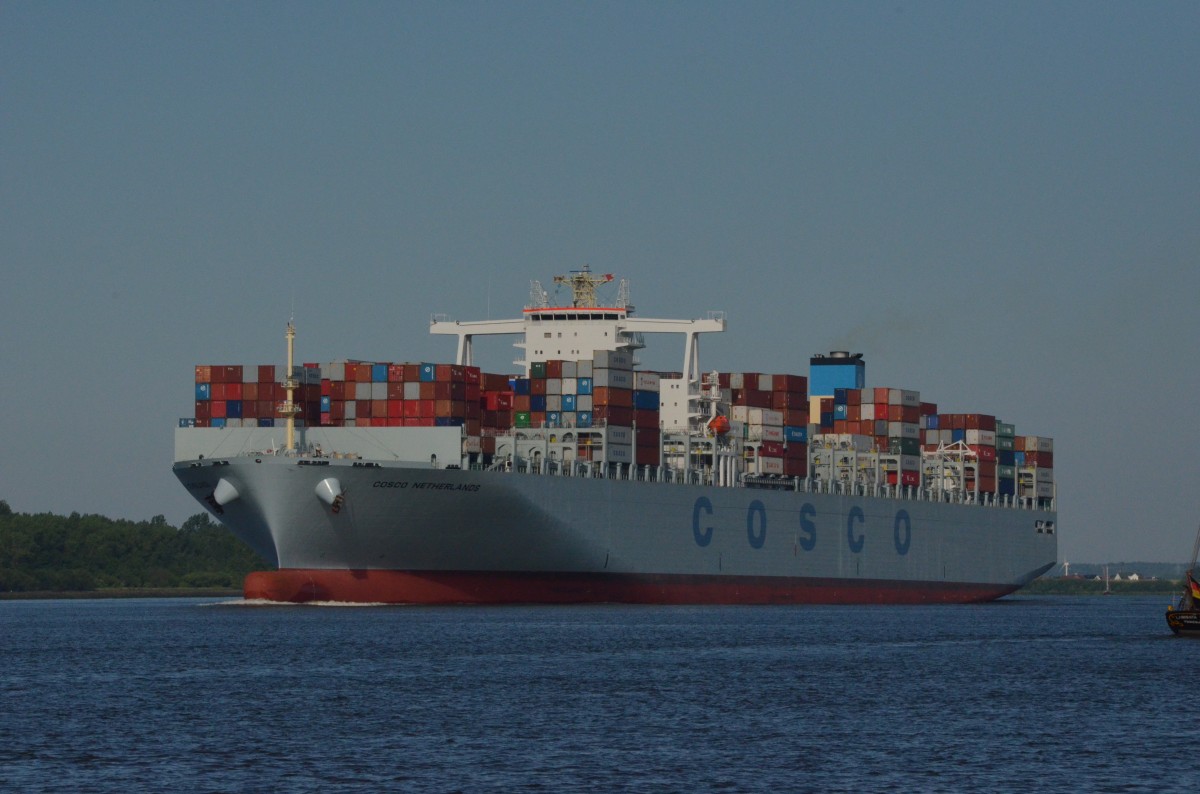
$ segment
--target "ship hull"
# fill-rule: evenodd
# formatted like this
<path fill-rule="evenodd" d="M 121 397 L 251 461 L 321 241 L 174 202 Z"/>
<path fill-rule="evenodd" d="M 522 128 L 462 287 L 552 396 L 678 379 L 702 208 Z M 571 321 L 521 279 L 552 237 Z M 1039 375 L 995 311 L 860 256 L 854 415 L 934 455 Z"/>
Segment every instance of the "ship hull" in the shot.
<path fill-rule="evenodd" d="M 325 601 L 404 603 L 577 603 L 600 602 L 694 604 L 979 602 L 1009 594 L 1050 568 L 1057 557 L 1056 536 L 1040 529 L 1054 521 L 1054 512 L 855 495 L 435 468 L 408 463 L 302 462 L 282 457 L 179 461 L 174 471 L 193 496 L 278 570 L 251 574 L 245 584 L 246 597 L 292 602 Z M 336 507 L 318 497 L 323 482 L 336 479 L 344 498 Z M 227 483 L 224 504 L 214 498 L 222 479 Z"/>

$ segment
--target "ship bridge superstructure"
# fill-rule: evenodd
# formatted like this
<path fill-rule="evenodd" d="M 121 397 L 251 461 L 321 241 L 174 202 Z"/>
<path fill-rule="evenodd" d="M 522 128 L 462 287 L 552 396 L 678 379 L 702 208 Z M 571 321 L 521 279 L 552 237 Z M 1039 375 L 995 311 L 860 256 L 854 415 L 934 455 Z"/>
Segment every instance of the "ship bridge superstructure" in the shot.
<path fill-rule="evenodd" d="M 723 312 L 710 312 L 706 318 L 681 320 L 634 317 L 627 280 L 621 279 L 616 305 L 600 305 L 596 287 L 615 281 L 611 274 L 595 274 L 585 265 L 582 269 L 554 279 L 555 283 L 569 286 L 571 295 L 569 300 L 552 299 L 536 280 L 531 286 L 531 299 L 520 318 L 463 322 L 436 315 L 431 321 L 430 334 L 454 335 L 458 337 L 456 360 L 459 365 L 472 365 L 472 342 L 475 337 L 508 335 L 520 337 L 513 345 L 523 353 L 514 362 L 528 376 L 532 364 L 556 359 L 563 360 L 591 359 L 596 350 L 626 350 L 632 353 L 645 347 L 644 334 L 672 333 L 685 335 L 682 380 L 699 390 L 699 334 L 725 331 L 725 320 Z"/>

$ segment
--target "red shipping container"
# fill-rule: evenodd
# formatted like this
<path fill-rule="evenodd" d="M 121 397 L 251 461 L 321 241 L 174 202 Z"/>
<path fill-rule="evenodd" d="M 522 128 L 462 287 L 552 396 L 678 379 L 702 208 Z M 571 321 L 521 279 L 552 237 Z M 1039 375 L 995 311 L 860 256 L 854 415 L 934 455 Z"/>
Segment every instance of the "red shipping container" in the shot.
<path fill-rule="evenodd" d="M 562 378 L 562 360 L 547 360 L 545 363 L 545 370 L 546 378 L 551 379 L 558 379 Z"/>
<path fill-rule="evenodd" d="M 647 465 L 650 466 L 656 466 L 660 465 L 660 451 L 657 445 L 645 447 L 640 446 L 635 449 L 635 464 L 641 466 Z"/>
<path fill-rule="evenodd" d="M 446 384 L 446 397 L 442 399 L 449 399 L 457 401 L 463 401 L 467 399 L 467 384 L 462 381 L 454 381 Z"/>
<path fill-rule="evenodd" d="M 212 400 L 208 402 L 211 406 L 210 418 L 226 418 L 226 412 L 227 408 L 226 401 L 222 400 Z"/>
<path fill-rule="evenodd" d="M 330 412 L 321 412 L 320 417 L 319 423 L 323 426 L 332 426 L 333 422 Z"/>
<path fill-rule="evenodd" d="M 994 447 L 977 445 L 968 445 L 970 449 L 977 453 L 978 461 L 993 462 L 996 460 L 996 448 Z"/>
<path fill-rule="evenodd" d="M 255 419 L 259 418 L 259 414 L 257 410 L 257 402 L 249 401 L 247 400 L 242 402 L 242 419 Z M 252 386 L 257 384 L 248 384 Z"/>
<path fill-rule="evenodd" d="M 206 428 L 211 426 L 211 421 L 206 418 L 202 419 L 197 417 L 195 420 L 195 427 L 202 428 L 200 427 Z"/>
<path fill-rule="evenodd" d="M 822 397 L 820 400 L 820 411 L 823 413 L 834 413 L 834 401 L 832 397 Z"/>
<path fill-rule="evenodd" d="M 977 463 L 976 470 L 979 476 L 984 477 L 990 477 L 994 478 L 996 475 L 997 465 L 994 460 L 988 461 L 981 460 Z"/>
<path fill-rule="evenodd" d="M 790 442 L 785 446 L 784 453 L 784 458 L 790 460 L 807 459 L 807 444 L 800 442 Z"/>
<path fill-rule="evenodd" d="M 759 450 L 759 454 L 764 457 L 769 457 L 780 458 L 784 456 L 784 448 L 783 444 L 778 442 L 763 441 Z"/>
<path fill-rule="evenodd" d="M 470 385 L 480 386 L 481 382 L 481 372 L 479 367 L 471 366 L 466 366 L 464 370 L 465 381 Z"/>
<path fill-rule="evenodd" d="M 421 401 L 417 400 L 405 400 L 402 404 L 402 414 L 405 419 L 414 419 L 421 416 Z"/>
<path fill-rule="evenodd" d="M 1043 468 L 1053 468 L 1054 464 L 1053 459 L 1053 452 L 1035 451 L 1025 451 L 1025 461 L 1026 465 L 1037 466 Z"/>
<path fill-rule="evenodd" d="M 207 420 L 212 417 L 211 410 L 211 401 L 207 400 L 199 400 L 195 402 L 195 410 L 194 417 L 198 420 L 202 419 Z"/>
<path fill-rule="evenodd" d="M 390 399 L 386 401 L 386 416 L 390 419 L 398 419 L 403 417 L 404 400 L 400 399 Z"/>
<path fill-rule="evenodd" d="M 373 416 L 371 406 L 372 404 L 370 400 L 354 400 L 355 408 L 355 418 L 358 419 L 370 418 Z"/>
<path fill-rule="evenodd" d="M 478 436 L 481 434 L 482 426 L 478 419 L 468 419 L 464 425 L 466 434 L 470 436 Z"/>
<path fill-rule="evenodd" d="M 936 415 L 938 412 L 936 404 L 933 403 L 921 402 L 919 408 L 920 415 L 927 416 Z"/>
<path fill-rule="evenodd" d="M 339 423 L 345 420 L 345 403 L 342 401 L 332 401 L 330 407 L 330 413 L 332 421 Z"/>
<path fill-rule="evenodd" d="M 212 383 L 212 367 L 207 365 L 197 365 L 195 368 L 195 383 Z"/>
<path fill-rule="evenodd" d="M 833 432 L 837 434 L 844 434 L 852 432 L 847 421 L 840 419 L 834 419 Z"/>
<path fill-rule="evenodd" d="M 258 383 L 273 383 L 275 380 L 275 365 L 258 365 L 256 379 Z"/>
<path fill-rule="evenodd" d="M 640 446 L 658 446 L 662 432 L 657 428 L 653 428 L 643 427 L 639 425 L 635 431 L 635 445 Z"/>
<path fill-rule="evenodd" d="M 464 410 L 463 415 L 468 419 L 473 419 L 478 420 L 482 414 L 482 410 L 478 402 L 469 402 L 464 403 Z"/>
<path fill-rule="evenodd" d="M 517 412 L 527 412 L 531 411 L 531 397 L 528 395 L 513 395 L 513 410 Z"/>
<path fill-rule="evenodd" d="M 876 387 L 872 389 L 873 394 L 871 402 L 877 405 L 887 405 L 889 402 L 889 397 L 890 389 L 886 387 Z"/>
<path fill-rule="evenodd" d="M 634 410 L 633 420 L 638 428 L 652 428 L 657 431 L 660 426 L 660 415 L 658 411 L 646 410 Z"/>
<path fill-rule="evenodd" d="M 593 404 L 594 408 L 602 406 L 612 406 L 632 409 L 633 403 L 632 390 L 620 388 L 602 387 L 595 387 L 593 391 Z"/>
<path fill-rule="evenodd" d="M 387 385 L 387 399 L 390 401 L 399 401 L 404 399 L 404 394 L 405 384 L 401 382 L 393 382 L 389 381 Z"/>
<path fill-rule="evenodd" d="M 436 416 L 435 407 L 435 401 L 422 399 L 418 401 L 418 405 L 419 417 L 423 419 L 432 419 Z"/>
<path fill-rule="evenodd" d="M 469 402 L 473 401 L 478 402 L 482 393 L 482 389 L 477 383 L 473 384 L 468 382 L 465 389 L 465 399 Z"/>
<path fill-rule="evenodd" d="M 807 378 L 804 376 L 785 374 L 777 374 L 772 376 L 772 391 L 777 392 L 807 393 Z"/>
<path fill-rule="evenodd" d="M 791 459 L 784 457 L 784 475 L 788 477 L 807 477 L 807 457 Z"/>
<path fill-rule="evenodd" d="M 632 424 L 633 412 L 631 408 L 622 406 L 595 406 L 593 412 L 593 417 L 594 421 L 606 421 L 608 424 L 623 427 L 630 427 Z"/>
<path fill-rule="evenodd" d="M 224 399 L 229 400 L 243 400 L 243 385 L 241 382 L 224 384 Z"/>
<path fill-rule="evenodd" d="M 546 395 L 546 383 L 545 379 L 530 379 L 530 393 L 533 395 Z"/>
<path fill-rule="evenodd" d="M 740 390 L 734 390 L 732 404 L 743 406 L 761 408 L 771 408 L 772 392 L 762 391 L 751 389 L 742 389 Z"/>

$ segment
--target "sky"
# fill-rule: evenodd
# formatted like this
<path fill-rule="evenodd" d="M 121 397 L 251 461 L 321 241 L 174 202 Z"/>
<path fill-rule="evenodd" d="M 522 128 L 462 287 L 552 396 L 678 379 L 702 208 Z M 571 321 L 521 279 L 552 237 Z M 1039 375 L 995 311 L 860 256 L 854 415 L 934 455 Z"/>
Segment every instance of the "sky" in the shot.
<path fill-rule="evenodd" d="M 0 496 L 19 512 L 94 513 L 140 521 L 162 513 L 175 525 L 201 510 L 171 474 L 174 427 L 192 413 L 194 365 L 283 363 L 287 319 L 295 316 L 299 360 L 453 361 L 454 339 L 427 333 L 432 313 L 467 320 L 519 317 L 531 285 L 584 266 L 628 279 L 639 316 L 685 318 L 725 311 L 728 331 L 702 339 L 704 369 L 806 374 L 810 355 L 844 349 L 865 354 L 867 385 L 914 389 L 945 412 L 993 413 L 1025 434 L 1054 438 L 1060 560 L 1186 562 L 1200 517 L 1200 421 L 1200 314 L 1200 6 L 1194 3 L 1036 2 L 509 2 L 7 2 L 0 12 Z M 644 367 L 678 369 L 682 342 L 653 336 Z M 511 372 L 515 350 L 497 339 L 475 348 L 485 370 Z"/>

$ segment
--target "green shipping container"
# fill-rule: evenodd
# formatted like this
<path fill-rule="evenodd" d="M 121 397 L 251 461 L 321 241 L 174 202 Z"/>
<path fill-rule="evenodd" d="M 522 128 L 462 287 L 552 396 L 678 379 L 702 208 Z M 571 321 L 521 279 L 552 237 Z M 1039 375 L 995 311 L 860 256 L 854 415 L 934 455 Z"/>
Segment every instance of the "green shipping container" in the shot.
<path fill-rule="evenodd" d="M 545 362 L 533 362 L 530 367 L 530 377 L 533 379 L 546 379 L 546 366 Z"/>
<path fill-rule="evenodd" d="M 515 427 L 520 428 L 527 428 L 531 427 L 531 413 L 526 411 L 515 412 Z"/>
<path fill-rule="evenodd" d="M 1015 425 L 1001 422 L 996 422 L 996 433 L 997 437 L 1015 437 Z"/>

